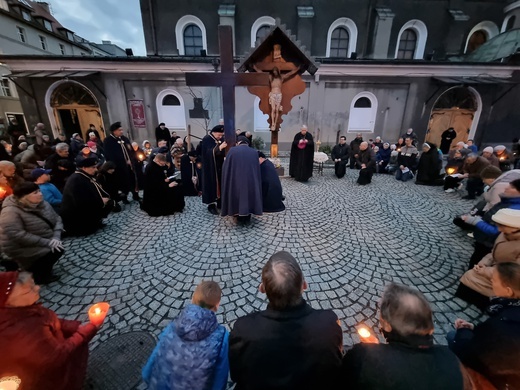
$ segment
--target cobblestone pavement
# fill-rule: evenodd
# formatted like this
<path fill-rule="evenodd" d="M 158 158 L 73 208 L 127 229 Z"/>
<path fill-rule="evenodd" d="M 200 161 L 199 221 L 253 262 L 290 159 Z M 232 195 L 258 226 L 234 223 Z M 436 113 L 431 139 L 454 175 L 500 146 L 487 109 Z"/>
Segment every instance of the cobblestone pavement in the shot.
<path fill-rule="evenodd" d="M 276 251 L 287 250 L 299 261 L 309 285 L 305 297 L 314 308 L 332 308 L 340 319 L 344 334 L 344 344 L 349 345 L 359 341 L 354 327 L 362 321 L 374 329 L 378 328 L 376 303 L 386 283 L 392 281 L 416 287 L 424 293 L 433 305 L 436 324 L 435 341 L 445 345 L 444 336 L 458 316 L 477 321 L 482 317 L 478 310 L 453 296 L 472 251 L 472 240 L 451 222 L 453 216 L 468 210 L 473 203 L 461 199 L 459 194 L 445 194 L 440 187 L 419 186 L 412 182 L 402 183 L 387 175 L 375 175 L 372 184 L 363 187 L 354 184 L 359 171 L 347 169 L 347 176 L 340 180 L 334 177 L 332 168 L 325 168 L 323 176 L 315 176 L 307 183 L 299 183 L 289 178 L 282 178 L 287 208 L 284 212 L 254 217 L 250 226 L 238 226 L 232 218 L 216 217 L 207 212 L 200 199 L 195 197 L 186 198 L 186 210 L 173 216 L 151 218 L 141 211 L 135 201 L 120 213 L 111 215 L 107 221 L 108 226 L 91 237 L 65 239 L 66 254 L 55 267 L 62 280 L 41 289 L 44 304 L 65 318 L 87 320 L 87 309 L 95 301 L 109 301 L 111 307 L 108 320 L 91 345 L 92 349 L 111 337 L 130 331 L 147 331 L 157 336 L 161 331 L 189 300 L 196 284 L 203 279 L 214 279 L 223 287 L 223 298 L 218 313 L 218 320 L 230 328 L 238 317 L 266 306 L 266 296 L 258 292 L 261 269 L 266 260 Z"/>

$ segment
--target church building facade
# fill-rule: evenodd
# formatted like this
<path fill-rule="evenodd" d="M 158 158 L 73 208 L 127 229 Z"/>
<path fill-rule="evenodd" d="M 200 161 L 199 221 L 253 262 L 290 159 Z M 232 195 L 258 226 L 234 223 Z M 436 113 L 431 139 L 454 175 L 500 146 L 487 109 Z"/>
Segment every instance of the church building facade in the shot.
<path fill-rule="evenodd" d="M 186 86 L 185 72 L 219 71 L 218 25 L 232 26 L 235 67 L 278 24 L 320 67 L 314 75 L 302 74 L 306 91 L 292 99 L 292 111 L 284 116 L 279 136 L 280 151 L 288 150 L 294 135 L 304 123 L 323 144 L 334 144 L 341 133 L 351 140 L 360 131 L 366 140 L 378 136 L 393 143 L 410 126 L 424 140 L 439 143 L 442 131 L 453 125 L 460 140 L 474 139 L 478 145 L 508 143 L 516 136 L 520 113 L 514 104 L 520 97 L 515 39 L 520 20 L 520 1 L 492 0 L 401 0 L 381 1 L 329 0 L 241 1 L 140 0 L 147 53 L 147 57 L 105 58 L 46 57 L 0 56 L 12 71 L 11 77 L 28 93 L 19 93 L 27 117 L 46 123 L 55 132 L 75 133 L 56 111 L 68 109 L 67 103 L 82 107 L 85 111 L 96 108 L 102 112 L 105 129 L 110 122 L 121 120 L 134 140 L 153 139 L 154 128 L 161 122 L 182 137 L 190 126 L 193 135 L 201 137 L 222 118 L 222 99 L 219 88 Z M 266 116 L 259 109 L 259 100 L 244 87 L 236 87 L 236 127 L 268 142 L 271 134 Z M 496 44 L 502 38 L 505 44 Z"/>

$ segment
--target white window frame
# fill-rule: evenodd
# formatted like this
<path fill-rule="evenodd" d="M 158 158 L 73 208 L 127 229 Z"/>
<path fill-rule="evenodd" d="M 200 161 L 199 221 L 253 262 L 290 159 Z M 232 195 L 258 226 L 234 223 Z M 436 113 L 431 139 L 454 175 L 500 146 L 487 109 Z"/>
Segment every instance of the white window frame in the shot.
<path fill-rule="evenodd" d="M 487 38 L 486 42 L 493 38 L 494 37 L 499 34 L 499 30 L 497 25 L 494 22 L 490 21 L 483 21 L 474 26 L 470 31 L 467 37 L 464 52 L 466 54 L 469 42 L 469 41 L 474 32 L 481 30 L 484 31 L 487 37 Z"/>
<path fill-rule="evenodd" d="M 180 55 L 185 55 L 184 42 L 184 29 L 188 26 L 192 24 L 196 25 L 201 29 L 202 35 L 202 49 L 207 51 L 207 46 L 206 29 L 204 23 L 197 17 L 193 15 L 185 15 L 178 20 L 175 28 L 175 32 L 177 49 Z"/>
<path fill-rule="evenodd" d="M 269 115 L 265 114 L 260 110 L 259 106 L 260 102 L 260 99 L 257 95 L 254 100 L 253 108 L 254 110 L 254 131 L 257 132 L 270 132 L 269 122 L 268 124 Z"/>
<path fill-rule="evenodd" d="M 158 94 L 156 100 L 156 107 L 159 124 L 160 123 L 164 122 L 170 130 L 179 131 L 186 131 L 187 128 L 186 111 L 184 100 L 179 92 L 173 89 L 165 89 Z M 173 95 L 178 98 L 183 113 L 182 117 L 183 121 L 182 120 L 183 126 L 175 126 L 167 122 L 167 119 L 162 116 L 162 106 L 163 108 L 162 102 L 163 98 L 168 95 Z"/>
<path fill-rule="evenodd" d="M 257 19 L 256 19 L 251 28 L 251 48 L 255 47 L 256 41 L 256 35 L 259 28 L 265 25 L 274 26 L 276 23 L 274 18 L 270 16 L 262 16 Z"/>
<path fill-rule="evenodd" d="M 74 41 L 74 33 L 70 31 L 66 31 L 66 35 L 67 39 L 71 40 L 69 41 Z"/>
<path fill-rule="evenodd" d="M 39 39 L 41 48 L 42 49 L 47 51 L 48 49 L 47 40 L 46 42 L 46 37 L 39 35 Z"/>
<path fill-rule="evenodd" d="M 17 26 L 16 25 L 18 37 L 21 42 L 23 43 L 27 43 L 27 35 L 26 37 L 25 29 L 21 27 Z"/>
<path fill-rule="evenodd" d="M 417 37 L 416 46 L 414 54 L 413 59 L 424 59 L 424 53 L 427 40 L 428 32 L 427 28 L 425 23 L 418 19 L 414 19 L 405 23 L 401 28 L 398 35 L 396 45 L 395 53 L 394 58 L 398 59 L 397 58 L 399 49 L 399 45 L 403 32 L 408 29 L 412 29 L 416 33 Z"/>
<path fill-rule="evenodd" d="M 330 25 L 327 36 L 326 57 L 330 57 L 331 43 L 332 34 L 335 29 L 339 27 L 342 27 L 346 29 L 349 35 L 349 45 L 347 55 L 349 58 L 353 52 L 356 52 L 358 30 L 354 20 L 344 17 L 341 18 L 337 19 Z"/>
<path fill-rule="evenodd" d="M 347 127 L 347 133 L 358 133 L 356 132 L 365 133 L 372 133 L 374 132 L 377 115 L 378 103 L 377 97 L 373 93 L 366 91 L 359 93 L 352 99 L 350 107 L 349 116 L 349 121 Z M 368 130 L 366 129 L 350 129 L 351 123 L 351 113 L 358 108 L 353 107 L 358 100 L 363 97 L 368 98 L 371 102 L 371 112 L 372 128 Z"/>
<path fill-rule="evenodd" d="M 0 97 L 15 97 L 13 92 L 14 90 L 12 87 L 10 80 L 7 78 L 3 77 L 1 78 L 0 79 Z"/>
<path fill-rule="evenodd" d="M 52 22 L 48 21 L 50 20 L 44 19 L 43 18 L 43 22 L 45 29 L 52 32 L 53 31 L 52 26 Z"/>

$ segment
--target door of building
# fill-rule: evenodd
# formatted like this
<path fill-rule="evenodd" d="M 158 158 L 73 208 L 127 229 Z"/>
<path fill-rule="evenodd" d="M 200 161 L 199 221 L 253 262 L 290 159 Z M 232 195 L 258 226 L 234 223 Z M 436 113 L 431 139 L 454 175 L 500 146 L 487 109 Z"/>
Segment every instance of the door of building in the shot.
<path fill-rule="evenodd" d="M 456 139 L 452 141 L 451 147 L 454 147 L 458 141 L 466 142 L 467 141 L 474 115 L 474 111 L 465 109 L 440 109 L 436 110 L 433 110 L 431 115 L 427 134 L 426 141 L 434 143 L 438 146 L 440 145 L 442 133 L 450 127 L 453 127 L 457 134 Z"/>

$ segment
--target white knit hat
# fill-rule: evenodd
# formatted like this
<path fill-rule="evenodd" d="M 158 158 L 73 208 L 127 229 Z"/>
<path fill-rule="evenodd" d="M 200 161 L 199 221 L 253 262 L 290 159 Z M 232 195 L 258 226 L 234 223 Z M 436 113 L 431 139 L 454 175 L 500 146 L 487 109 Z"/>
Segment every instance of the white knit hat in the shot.
<path fill-rule="evenodd" d="M 484 147 L 483 152 L 493 153 L 494 149 L 493 151 L 493 147 L 489 146 L 485 148 Z"/>
<path fill-rule="evenodd" d="M 498 145 L 494 147 L 494 151 L 496 152 L 497 151 L 502 151 L 506 149 L 507 148 L 503 145 Z"/>
<path fill-rule="evenodd" d="M 499 209 L 497 213 L 492 216 L 492 220 L 498 224 L 504 225 L 509 227 L 520 228 L 520 210 L 510 209 Z"/>

